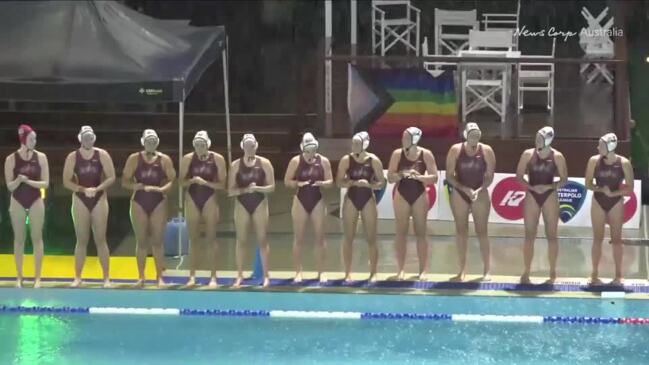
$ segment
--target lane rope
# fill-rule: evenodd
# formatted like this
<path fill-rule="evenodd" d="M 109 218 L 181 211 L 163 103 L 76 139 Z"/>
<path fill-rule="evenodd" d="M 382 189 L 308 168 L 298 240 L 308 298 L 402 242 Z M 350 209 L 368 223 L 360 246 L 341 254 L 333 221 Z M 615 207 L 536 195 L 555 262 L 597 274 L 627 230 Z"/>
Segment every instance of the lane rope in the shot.
<path fill-rule="evenodd" d="M 201 316 L 224 317 L 261 317 L 291 319 L 298 319 L 361 320 L 417 320 L 463 322 L 523 323 L 532 324 L 552 323 L 563 324 L 616 324 L 649 325 L 649 318 L 613 317 L 563 316 L 515 315 L 448 314 L 442 313 L 407 313 L 373 312 L 314 311 L 283 310 L 186 309 L 174 308 L 143 308 L 121 307 L 75 307 L 27 306 L 11 306 L 1 305 L 0 314 L 37 315 L 82 315 L 86 314 L 99 315 L 145 315 L 168 316 Z"/>

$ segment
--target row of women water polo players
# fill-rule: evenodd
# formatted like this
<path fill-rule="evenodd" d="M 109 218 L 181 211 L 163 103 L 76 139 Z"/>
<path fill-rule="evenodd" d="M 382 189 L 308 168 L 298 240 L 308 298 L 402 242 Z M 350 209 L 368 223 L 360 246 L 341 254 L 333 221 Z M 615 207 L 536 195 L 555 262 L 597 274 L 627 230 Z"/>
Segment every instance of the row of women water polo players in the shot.
<path fill-rule="evenodd" d="M 224 157 L 210 150 L 211 141 L 206 131 L 198 131 L 193 140 L 194 152 L 185 155 L 180 165 L 179 183 L 186 187 L 185 214 L 190 240 L 190 285 L 194 285 L 201 222 L 205 228 L 205 240 L 212 258 L 210 287 L 216 287 L 218 247 L 216 227 L 220 217 L 216 190 L 223 190 L 236 199 L 234 210 L 237 276 L 234 286 L 242 285 L 246 243 L 252 225 L 261 253 L 265 286 L 269 285 L 269 245 L 267 237 L 269 218 L 268 196 L 275 188 L 274 170 L 270 160 L 256 154 L 258 142 L 253 134 L 245 134 L 239 143 L 244 155 L 231 164 L 228 175 Z M 318 152 L 318 140 L 310 133 L 305 133 L 300 144 L 301 153 L 290 160 L 284 179 L 285 185 L 296 190 L 291 209 L 294 232 L 293 256 L 296 282 L 303 280 L 301 259 L 307 225 L 314 227 L 317 278 L 324 283 L 325 245 L 324 229 L 326 208 L 321 190 L 336 186 L 347 189 L 342 210 L 344 233 L 342 252 L 345 282 L 351 280 L 353 243 L 360 215 L 369 249 L 369 282 L 377 280 L 377 202 L 373 191 L 383 187 L 386 179 L 381 161 L 368 150 L 370 139 L 366 131 L 353 135 L 350 153 L 341 158 L 335 181 L 329 160 Z M 106 190 L 116 180 L 113 163 L 108 152 L 95 146 L 96 135 L 91 127 L 83 126 L 78 135 L 80 148 L 70 153 L 65 160 L 63 179 L 65 187 L 72 191 L 72 213 L 76 235 L 74 287 L 80 285 L 88 241 L 92 232 L 103 271 L 105 286 L 109 286 L 109 252 L 106 240 L 108 205 Z M 140 285 L 144 284 L 145 262 L 150 246 L 155 259 L 158 285 L 164 285 L 162 274 L 164 269 L 163 234 L 168 217 L 166 196 L 177 176 L 171 158 L 157 150 L 159 139 L 155 131 L 147 128 L 141 137 L 142 151 L 131 154 L 126 161 L 122 176 L 122 186 L 132 192 L 130 215 L 137 242 L 136 254 Z M 492 147 L 480 142 L 481 134 L 478 124 L 468 123 L 464 131 L 464 141 L 452 146 L 446 158 L 446 177 L 452 191 L 450 199 L 456 227 L 459 272 L 452 280 L 465 280 L 469 214 L 473 215 L 483 263 L 483 279 L 488 281 L 490 270 L 490 247 L 487 226 L 490 209 L 490 197 L 487 190 L 493 179 L 496 162 Z M 549 283 L 555 281 L 558 251 L 557 230 L 559 215 L 558 189 L 567 181 L 567 168 L 563 154 L 551 147 L 554 136 L 552 127 L 544 127 L 536 133 L 535 146 L 522 153 L 516 172 L 518 179 L 527 191 L 524 203 L 525 240 L 523 251 L 524 270 L 520 282 L 528 284 L 539 218 L 542 214 L 548 243 Z M 403 279 L 409 221 L 413 222 L 419 265 L 419 280 L 425 280 L 428 268 L 428 241 L 426 233 L 426 220 L 429 204 L 425 186 L 437 183 L 438 175 L 435 158 L 429 150 L 418 145 L 423 133 L 415 126 L 402 132 L 402 147 L 392 153 L 388 166 L 387 181 L 397 184 L 393 203 L 396 217 L 395 246 L 399 280 Z M 43 251 L 42 229 L 44 217 L 44 208 L 40 190 L 49 186 L 49 173 L 46 155 L 36 150 L 36 133 L 29 125 L 20 125 L 18 132 L 21 147 L 5 159 L 5 179 L 12 198 L 9 209 L 14 233 L 14 251 L 18 286 L 23 285 L 23 256 L 27 216 L 34 250 L 35 264 L 34 288 L 40 286 Z M 597 153 L 588 162 L 585 173 L 586 187 L 594 192 L 591 213 L 593 228 L 592 267 L 591 284 L 601 284 L 598 271 L 605 225 L 609 223 L 615 267 L 614 285 L 623 281 L 621 232 L 623 221 L 623 196 L 633 192 L 632 168 L 628 160 L 616 154 L 617 138 L 610 132 L 599 139 Z"/>

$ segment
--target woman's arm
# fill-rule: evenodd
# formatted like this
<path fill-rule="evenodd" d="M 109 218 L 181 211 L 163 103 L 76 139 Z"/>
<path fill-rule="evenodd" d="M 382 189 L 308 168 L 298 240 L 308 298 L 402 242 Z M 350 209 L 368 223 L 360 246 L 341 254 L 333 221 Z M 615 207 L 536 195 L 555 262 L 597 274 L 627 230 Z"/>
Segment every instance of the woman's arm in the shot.
<path fill-rule="evenodd" d="M 39 189 L 47 189 L 49 185 L 49 166 L 47 158 L 45 154 L 40 152 L 33 152 L 38 154 L 38 158 L 39 164 L 41 168 L 41 180 L 25 180 L 24 183 L 32 187 Z"/>
<path fill-rule="evenodd" d="M 387 178 L 388 182 L 393 184 L 399 181 L 403 176 L 400 171 L 397 171 L 401 153 L 401 149 L 396 149 L 398 150 L 393 151 L 392 155 L 391 155 L 388 167 Z"/>
<path fill-rule="evenodd" d="M 180 164 L 179 171 L 180 169 L 179 177 L 179 181 L 182 187 L 186 188 L 195 183 L 196 183 L 195 178 L 187 178 L 190 162 L 191 164 L 192 153 L 188 154 L 184 155 Z"/>
<path fill-rule="evenodd" d="M 348 188 L 354 185 L 352 181 L 349 180 L 347 176 L 347 172 L 349 165 L 349 156 L 345 155 L 339 162 L 337 174 L 336 179 L 336 184 L 341 188 Z"/>
<path fill-rule="evenodd" d="M 386 181 L 384 174 L 383 167 L 382 163 L 380 159 L 374 155 L 372 155 L 372 166 L 374 171 L 374 175 L 377 177 L 376 181 L 370 182 L 370 187 L 375 190 L 380 189 L 385 185 Z"/>
<path fill-rule="evenodd" d="M 494 177 L 495 173 L 496 161 L 495 154 L 492 148 L 487 145 L 483 145 L 483 149 L 486 165 L 486 169 L 482 186 L 477 190 L 487 189 L 492 184 Z"/>
<path fill-rule="evenodd" d="M 105 190 L 114 184 L 116 177 L 115 170 L 112 158 L 108 152 L 102 149 L 99 149 L 99 155 L 103 170 L 104 177 L 105 177 L 103 181 L 100 185 L 96 187 L 96 191 L 103 191 Z"/>
<path fill-rule="evenodd" d="M 532 188 L 528 181 L 524 178 L 527 171 L 527 165 L 531 157 L 531 150 L 524 151 L 519 160 L 516 171 L 516 177 L 519 183 L 526 189 L 530 189 Z"/>
<path fill-rule="evenodd" d="M 432 185 L 438 182 L 438 172 L 434 156 L 431 151 L 427 150 L 422 151 L 423 155 L 427 173 L 426 175 L 418 175 L 414 177 L 425 185 Z"/>
<path fill-rule="evenodd" d="M 63 174 L 62 179 L 63 177 L 63 183 L 64 187 L 73 192 L 82 192 L 85 188 L 77 184 L 73 180 L 74 174 L 74 170 L 76 163 L 76 152 L 71 152 L 66 158 L 64 163 Z"/>
<path fill-rule="evenodd" d="M 247 188 L 240 188 L 236 187 L 236 176 L 238 172 L 239 168 L 240 160 L 237 160 L 232 163 L 229 173 L 228 178 L 228 196 L 237 196 L 247 192 Z"/>
<path fill-rule="evenodd" d="M 128 157 L 124 167 L 121 180 L 123 188 L 134 191 L 141 190 L 144 188 L 144 185 L 140 183 L 136 183 L 134 180 L 134 176 L 137 165 L 138 153 L 133 153 Z"/>
<path fill-rule="evenodd" d="M 24 180 L 24 178 L 19 176 L 14 176 L 13 172 L 15 165 L 15 159 L 13 153 L 6 157 L 4 166 L 5 168 L 5 179 L 8 190 L 12 193 Z"/>
<path fill-rule="evenodd" d="M 568 180 L 568 176 L 567 165 L 565 158 L 561 152 L 555 151 L 554 157 L 557 167 L 559 174 L 559 181 L 553 183 L 552 188 L 556 190 L 560 188 L 566 184 Z"/>
<path fill-rule="evenodd" d="M 624 174 L 624 185 L 617 191 L 610 192 L 610 194 L 606 194 L 613 197 L 618 196 L 628 196 L 633 194 L 634 184 L 634 177 L 632 165 L 628 159 L 622 157 L 622 166 Z"/>
<path fill-rule="evenodd" d="M 314 182 L 314 186 L 319 186 L 324 188 L 328 188 L 332 186 L 333 186 L 334 182 L 332 172 L 330 161 L 325 157 L 321 155 L 321 162 L 324 172 L 324 181 L 318 181 Z"/>
<path fill-rule="evenodd" d="M 265 173 L 266 177 L 266 186 L 255 186 L 252 190 L 256 192 L 267 194 L 273 192 L 275 188 L 275 182 L 274 169 L 271 163 L 268 159 L 262 157 L 261 161 L 262 167 Z"/>
<path fill-rule="evenodd" d="M 299 183 L 295 178 L 296 171 L 299 164 L 299 156 L 295 156 L 297 157 L 292 158 L 289 163 L 284 177 L 284 185 L 290 188 L 295 188 L 299 187 Z"/>
<path fill-rule="evenodd" d="M 176 178 L 176 172 L 172 161 L 169 156 L 165 155 L 166 154 L 161 154 L 161 164 L 166 176 L 167 182 L 162 186 L 158 188 L 153 187 L 148 190 L 158 191 L 162 193 L 166 193 L 170 190 L 173 185 L 174 181 Z"/>
<path fill-rule="evenodd" d="M 218 172 L 217 171 L 218 178 L 217 176 L 218 182 L 209 182 L 209 186 L 216 190 L 222 190 L 226 188 L 227 180 L 227 168 L 225 160 L 223 156 L 217 153 L 213 152 L 215 160 Z"/>

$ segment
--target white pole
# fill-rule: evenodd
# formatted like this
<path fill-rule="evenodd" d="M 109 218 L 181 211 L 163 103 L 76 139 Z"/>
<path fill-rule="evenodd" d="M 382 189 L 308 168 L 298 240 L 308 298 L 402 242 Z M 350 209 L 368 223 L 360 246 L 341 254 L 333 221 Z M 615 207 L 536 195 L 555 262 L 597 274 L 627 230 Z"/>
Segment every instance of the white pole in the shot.
<path fill-rule="evenodd" d="M 182 226 L 180 226 L 183 214 L 183 191 L 182 184 L 178 180 L 178 210 L 177 214 L 179 227 L 178 228 L 177 241 L 178 248 L 177 255 L 182 258 Z M 179 142 L 178 161 L 178 171 L 180 171 L 180 164 L 182 160 L 183 156 L 183 147 L 184 125 L 184 108 L 185 92 L 183 88 L 182 101 L 179 102 L 179 137 L 178 144 Z"/>
<path fill-rule="evenodd" d="M 228 44 L 228 38 L 226 35 L 225 42 L 225 46 L 222 51 L 223 78 L 224 88 L 225 117 L 226 119 L 227 145 L 228 165 L 228 169 L 232 162 L 231 141 L 230 114 L 229 107 L 229 91 L 228 68 L 227 58 Z"/>
<path fill-rule="evenodd" d="M 351 55 L 354 56 L 357 54 L 357 0 L 351 0 L 350 5 L 351 9 L 351 37 L 350 41 L 351 45 Z"/>
<path fill-rule="evenodd" d="M 330 136 L 333 134 L 332 119 L 332 60 L 326 60 L 325 64 L 325 132 L 326 136 Z M 331 56 L 332 29 L 332 0 L 325 0 L 325 56 Z"/>

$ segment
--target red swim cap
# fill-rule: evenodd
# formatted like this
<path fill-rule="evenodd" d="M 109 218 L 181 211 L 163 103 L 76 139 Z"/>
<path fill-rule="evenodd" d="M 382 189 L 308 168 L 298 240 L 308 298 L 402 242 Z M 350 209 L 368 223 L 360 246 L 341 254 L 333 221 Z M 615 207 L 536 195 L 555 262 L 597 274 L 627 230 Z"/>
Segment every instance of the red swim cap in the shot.
<path fill-rule="evenodd" d="M 21 124 L 18 129 L 18 134 L 21 145 L 25 145 L 27 140 L 28 135 L 32 132 L 34 132 L 33 128 L 30 126 L 25 124 Z"/>

